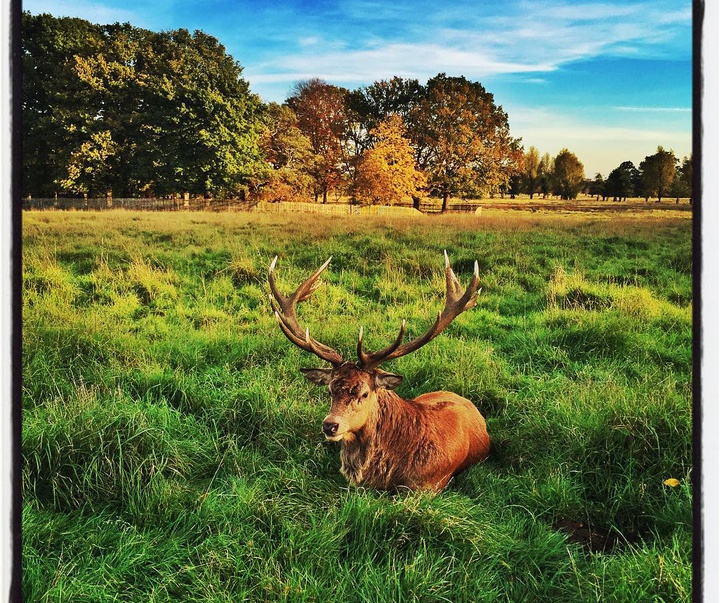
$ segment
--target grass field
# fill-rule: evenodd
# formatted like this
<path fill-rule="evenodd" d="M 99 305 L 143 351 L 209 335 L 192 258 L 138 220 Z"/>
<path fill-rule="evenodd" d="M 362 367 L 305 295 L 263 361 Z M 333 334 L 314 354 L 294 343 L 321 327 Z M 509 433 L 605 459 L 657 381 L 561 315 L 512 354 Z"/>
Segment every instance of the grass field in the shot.
<path fill-rule="evenodd" d="M 542 216 L 526 213 L 396 220 L 197 213 L 26 212 L 23 217 L 23 585 L 26 601 L 343 601 L 679 602 L 691 600 L 692 535 L 691 484 L 692 265 L 690 220 L 649 216 Z M 386 346 L 405 317 L 410 338 L 427 329 L 444 300 L 443 249 L 447 249 L 460 282 L 467 284 L 476 258 L 480 265 L 482 290 L 477 307 L 461 315 L 440 337 L 417 352 L 382 367 L 406 377 L 398 392 L 407 397 L 442 388 L 470 398 L 485 416 L 495 443 L 489 460 L 459 477 L 442 494 L 404 493 L 395 496 L 348 487 L 339 472 L 338 444 L 326 443 L 319 430 L 330 396 L 304 380 L 298 370 L 318 363 L 285 340 L 270 312 L 264 275 L 273 256 L 279 253 L 278 284 L 288 291 L 332 254 L 324 285 L 299 312 L 315 336 L 351 357 L 362 324 L 370 349 Z"/>

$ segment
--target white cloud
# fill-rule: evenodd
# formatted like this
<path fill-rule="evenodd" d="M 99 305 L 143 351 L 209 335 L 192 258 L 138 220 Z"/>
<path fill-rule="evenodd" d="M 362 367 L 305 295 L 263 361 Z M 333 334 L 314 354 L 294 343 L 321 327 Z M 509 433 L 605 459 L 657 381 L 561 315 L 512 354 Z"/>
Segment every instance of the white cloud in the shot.
<path fill-rule="evenodd" d="M 252 37 L 257 40 L 265 39 L 266 45 L 254 50 L 266 60 L 260 63 L 238 55 L 246 67 L 246 75 L 258 81 L 292 81 L 310 74 L 341 82 L 368 82 L 394 75 L 423 79 L 438 72 L 459 73 L 476 78 L 507 73 L 541 73 L 551 71 L 569 62 L 606 55 L 636 56 L 663 55 L 667 46 L 677 49 L 679 39 L 690 38 L 691 8 L 688 0 L 685 7 L 677 8 L 677 0 L 658 0 L 654 2 L 587 2 L 575 4 L 554 0 L 541 1 L 513 0 L 495 6 L 464 2 L 449 6 L 427 1 L 386 3 L 375 0 L 352 0 L 337 7 L 330 13 L 305 17 L 283 1 L 258 11 Z M 140 0 L 72 0 L 26 0 L 24 4 L 29 11 L 78 16 L 101 23 L 127 20 L 138 26 L 162 29 L 178 26 L 196 28 L 191 22 L 176 23 L 176 14 L 191 15 L 190 5 L 172 0 L 160 0 L 150 3 Z M 229 9 L 224 24 L 228 32 L 221 39 L 234 39 L 235 23 L 241 13 Z M 197 27 L 203 29 L 203 20 L 198 16 Z"/>
<path fill-rule="evenodd" d="M 440 72 L 451 74 L 463 74 L 470 77 L 482 77 L 502 73 L 546 72 L 552 70 L 552 66 L 538 63 L 526 63 L 502 61 L 480 51 L 463 50 L 432 43 L 423 44 L 395 43 L 376 48 L 363 50 L 340 50 L 324 53 L 303 53 L 282 57 L 247 69 L 246 74 L 251 82 L 275 82 L 306 78 L 311 75 L 339 83 L 352 82 L 369 82 L 394 76 L 413 77 L 423 80 Z"/>
<path fill-rule="evenodd" d="M 675 0 L 648 2 L 566 4 L 558 1 L 506 3 L 506 8 L 489 10 L 482 4 L 450 7 L 421 3 L 416 10 L 422 12 L 424 18 L 401 20 L 410 8 L 405 3 L 387 7 L 368 0 L 346 4 L 345 11 L 361 19 L 362 7 L 369 21 L 385 20 L 385 26 L 379 30 L 356 28 L 349 31 L 332 23 L 324 32 L 302 37 L 297 53 L 289 55 L 284 52 L 260 64 L 249 65 L 246 74 L 251 82 L 289 82 L 313 75 L 340 84 L 368 83 L 396 75 L 423 80 L 440 72 L 465 75 L 477 79 L 500 74 L 526 73 L 530 76 L 554 71 L 571 62 L 603 56 L 660 57 L 686 58 L 690 48 L 691 10 L 689 6 L 677 10 Z M 395 20 L 399 27 L 390 27 Z"/>

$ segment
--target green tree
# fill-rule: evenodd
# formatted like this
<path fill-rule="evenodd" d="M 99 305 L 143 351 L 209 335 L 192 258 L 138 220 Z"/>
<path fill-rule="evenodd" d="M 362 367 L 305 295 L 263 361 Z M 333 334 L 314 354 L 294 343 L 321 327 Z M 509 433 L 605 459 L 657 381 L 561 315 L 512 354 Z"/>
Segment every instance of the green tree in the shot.
<path fill-rule="evenodd" d="M 264 188 L 263 196 L 273 201 L 284 200 L 312 193 L 314 163 L 316 159 L 309 139 L 299 129 L 295 113 L 287 106 L 272 103 L 267 106 L 266 129 L 261 139 L 261 147 L 269 168 L 266 173 L 260 175 L 261 184 Z"/>
<path fill-rule="evenodd" d="M 538 169 L 539 190 L 542 194 L 544 199 L 548 197 L 552 189 L 552 180 L 554 168 L 553 160 L 549 153 L 545 153 L 542 157 L 539 164 Z"/>
<path fill-rule="evenodd" d="M 56 18 L 46 14 L 34 16 L 24 11 L 21 19 L 22 83 L 21 100 L 22 122 L 22 195 L 50 196 L 61 192 L 60 181 L 68 177 L 68 167 L 71 156 L 91 135 L 85 130 L 96 113 L 90 105 L 87 88 L 79 79 L 75 70 L 75 57 L 87 57 L 103 44 L 103 28 L 80 19 Z"/>
<path fill-rule="evenodd" d="M 363 201 L 371 203 L 397 204 L 408 198 L 416 198 L 420 196 L 420 190 L 425 184 L 424 174 L 416 169 L 413 150 L 409 141 L 405 136 L 405 128 L 402 118 L 398 115 L 390 115 L 371 131 L 375 144 L 364 152 L 358 166 L 357 175 L 354 188 L 354 196 Z"/>
<path fill-rule="evenodd" d="M 457 194 L 469 194 L 477 192 L 479 186 L 498 188 L 509 183 L 510 177 L 516 173 L 522 153 L 518 140 L 510 136 L 507 114 L 494 103 L 494 97 L 479 83 L 469 81 L 462 77 L 450 77 L 440 74 L 428 81 L 423 95 L 408 115 L 410 137 L 416 150 L 416 158 L 419 168 L 427 174 L 430 191 L 442 198 L 442 212 L 446 210 L 449 196 Z"/>
<path fill-rule="evenodd" d="M 213 37 L 199 31 L 192 34 L 183 29 L 153 35 L 151 44 L 139 61 L 146 75 L 143 82 L 147 106 L 146 116 L 142 125 L 144 154 L 148 154 L 154 172 L 161 176 L 163 192 L 185 191 L 197 194 L 237 194 L 264 169 L 259 143 L 263 128 L 263 107 L 258 96 L 250 92 L 248 84 L 241 76 L 242 68 Z"/>
<path fill-rule="evenodd" d="M 73 194 L 81 193 L 90 196 L 95 196 L 106 193 L 112 190 L 113 173 L 111 167 L 111 162 L 117 151 L 117 147 L 109 131 L 102 131 L 91 134 L 90 140 L 83 142 L 80 147 L 71 153 L 67 168 L 67 177 L 59 179 L 58 184 L 63 191 Z"/>
<path fill-rule="evenodd" d="M 621 201 L 636 195 L 636 185 L 639 179 L 639 172 L 635 166 L 631 161 L 625 161 L 610 173 L 606 182 L 605 189 L 607 196 L 612 196 L 614 201 Z"/>
<path fill-rule="evenodd" d="M 648 202 L 650 196 L 656 196 L 658 204 L 669 193 L 675 178 L 676 166 L 676 159 L 673 151 L 665 151 L 662 146 L 659 146 L 656 153 L 645 158 L 640 165 L 642 196 L 643 194 Z"/>
<path fill-rule="evenodd" d="M 524 155 L 522 165 L 522 188 L 532 199 L 538 190 L 540 171 L 540 157 L 538 149 L 532 145 Z"/>
<path fill-rule="evenodd" d="M 107 154 L 105 165 L 107 176 L 104 183 L 107 189 L 121 196 L 127 196 L 136 193 L 153 180 L 148 170 L 148 164 L 137 154 L 143 139 L 141 127 L 143 121 L 137 107 L 139 100 L 144 98 L 142 91 L 142 71 L 136 68 L 137 57 L 144 49 L 152 33 L 126 24 L 102 26 L 102 38 L 98 48 L 85 56 L 74 55 L 74 73 L 83 90 L 84 110 L 83 139 L 72 152 L 73 158 L 81 157 L 88 149 L 98 148 L 98 141 L 112 139 L 112 153 Z M 88 193 L 93 196 L 104 191 L 93 190 Z M 69 178 L 63 182 L 63 187 L 68 190 Z M 68 167 L 69 171 L 73 170 L 74 160 Z"/>
<path fill-rule="evenodd" d="M 676 203 L 679 203 L 679 199 L 682 197 L 687 197 L 691 205 L 693 201 L 693 175 L 692 156 L 683 158 L 683 159 L 676 171 L 675 178 L 672 187 L 672 192 L 676 199 Z"/>
<path fill-rule="evenodd" d="M 575 154 L 572 153 L 565 148 L 554 158 L 553 175 L 553 193 L 560 196 L 564 200 L 569 200 L 576 199 L 584 183 L 584 167 Z"/>
<path fill-rule="evenodd" d="M 589 189 L 589 194 L 596 197 L 596 200 L 602 196 L 604 201 L 606 198 L 606 182 L 601 173 L 596 173 L 595 178 L 590 182 Z"/>
<path fill-rule="evenodd" d="M 520 174 L 516 174 L 511 176 L 507 187 L 510 194 L 510 199 L 515 199 L 517 195 L 521 194 L 522 190 L 522 177 Z"/>
<path fill-rule="evenodd" d="M 233 194 L 243 187 L 262 166 L 259 144 L 262 105 L 241 76 L 242 69 L 215 39 L 201 32 L 175 31 L 155 33 L 126 24 L 92 25 L 86 21 L 23 13 L 23 164 L 25 193 L 46 194 L 60 190 L 71 191 L 100 186 L 112 189 L 115 194 L 190 192 L 197 194 Z M 103 178 L 97 178 L 98 158 L 94 153 L 102 155 Z"/>

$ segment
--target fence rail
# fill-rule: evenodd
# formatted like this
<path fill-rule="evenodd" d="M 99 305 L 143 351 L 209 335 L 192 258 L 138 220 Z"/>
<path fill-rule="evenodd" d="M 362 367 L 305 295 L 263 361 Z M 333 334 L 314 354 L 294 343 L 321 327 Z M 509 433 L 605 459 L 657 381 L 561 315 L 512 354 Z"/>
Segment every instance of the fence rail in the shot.
<path fill-rule="evenodd" d="M 192 199 L 188 200 L 178 199 L 142 198 L 91 198 L 87 199 L 71 198 L 36 198 L 31 199 L 23 199 L 22 204 L 23 209 L 92 210 L 119 209 L 166 211 L 185 211 L 189 210 L 220 211 L 226 210 L 247 211 L 253 208 L 257 202 L 228 199 Z"/>
<path fill-rule="evenodd" d="M 482 207 L 478 204 L 448 204 L 445 212 L 456 213 L 471 213 L 476 211 L 478 207 Z M 434 204 L 420 203 L 420 210 L 424 213 L 441 213 L 442 208 L 440 204 Z"/>
<path fill-rule="evenodd" d="M 373 215 L 377 216 L 398 215 L 421 215 L 421 213 L 411 207 L 391 206 L 366 206 L 354 205 L 347 203 L 329 203 L 325 204 L 317 203 L 295 202 L 287 202 L 275 203 L 261 202 L 252 210 L 267 213 L 310 213 L 332 215 Z"/>
<path fill-rule="evenodd" d="M 421 203 L 418 211 L 409 204 L 393 206 L 363 206 L 346 203 L 313 203 L 293 202 L 271 203 L 260 201 L 245 201 L 233 199 L 192 199 L 128 198 L 34 198 L 22 200 L 22 209 L 47 210 L 83 210 L 100 211 L 108 209 L 118 209 L 160 211 L 258 211 L 272 213 L 282 213 L 296 211 L 308 213 L 337 214 L 386 215 L 405 213 L 410 214 L 421 213 L 425 214 L 440 213 L 442 206 L 438 203 Z M 473 213 L 480 206 L 476 204 L 448 204 L 447 213 Z"/>

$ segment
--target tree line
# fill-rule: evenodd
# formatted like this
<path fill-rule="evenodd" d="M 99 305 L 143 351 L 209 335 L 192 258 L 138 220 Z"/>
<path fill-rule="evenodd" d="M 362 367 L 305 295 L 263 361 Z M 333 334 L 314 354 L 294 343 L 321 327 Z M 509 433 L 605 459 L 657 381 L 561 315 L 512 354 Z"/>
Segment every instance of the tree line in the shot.
<path fill-rule="evenodd" d="M 693 168 L 692 157 L 676 158 L 673 151 L 666 151 L 661 145 L 655 154 L 646 156 L 637 168 L 631 161 L 625 161 L 611 171 L 605 180 L 601 174 L 596 174 L 595 179 L 589 182 L 587 188 L 588 193 L 604 200 L 611 198 L 615 201 L 621 201 L 631 197 L 642 197 L 646 202 L 653 197 L 659 202 L 664 198 L 675 198 L 677 203 L 682 198 L 688 198 L 691 204 L 693 200 Z"/>
<path fill-rule="evenodd" d="M 127 24 L 97 25 L 83 20 L 22 13 L 23 88 L 22 93 L 23 196 L 114 196 L 120 197 L 189 195 L 211 197 L 248 197 L 276 201 L 313 197 L 317 202 L 345 196 L 358 203 L 396 203 L 412 201 L 416 208 L 426 194 L 441 198 L 444 211 L 449 198 L 526 193 L 574 199 L 586 184 L 582 163 L 566 148 L 553 158 L 532 148 L 525 153 L 520 139 L 511 136 L 507 115 L 482 84 L 440 73 L 423 85 L 416 79 L 395 77 L 351 90 L 315 78 L 296 83 L 284 103 L 263 103 L 242 77 L 242 67 L 215 38 L 200 31 L 175 30 L 156 33 Z"/>
<path fill-rule="evenodd" d="M 536 147 L 531 147 L 523 155 L 519 171 L 511 180 L 510 193 L 514 195 L 520 193 L 528 194 L 532 200 L 536 194 L 546 198 L 552 195 L 565 199 L 575 199 L 581 192 L 605 200 L 624 201 L 632 197 L 645 198 L 646 202 L 653 197 L 659 202 L 664 198 L 688 198 L 692 204 L 692 157 L 676 158 L 673 151 L 665 151 L 661 145 L 655 154 L 647 156 L 637 167 L 630 161 L 624 161 L 605 178 L 598 172 L 593 180 L 585 180 L 583 167 L 575 155 L 566 150 L 561 151 L 554 159 L 547 153 L 541 157 Z"/>

